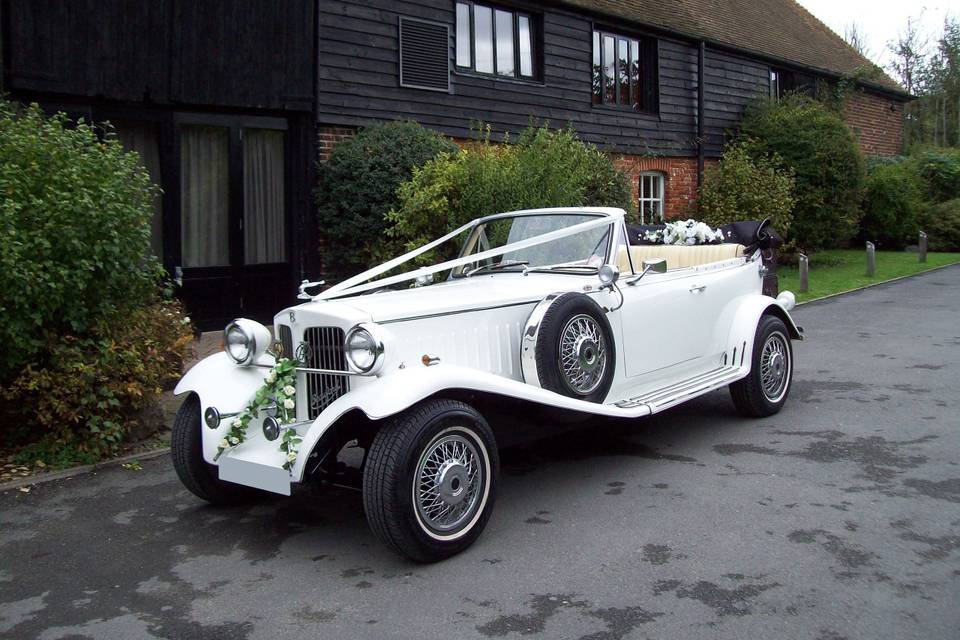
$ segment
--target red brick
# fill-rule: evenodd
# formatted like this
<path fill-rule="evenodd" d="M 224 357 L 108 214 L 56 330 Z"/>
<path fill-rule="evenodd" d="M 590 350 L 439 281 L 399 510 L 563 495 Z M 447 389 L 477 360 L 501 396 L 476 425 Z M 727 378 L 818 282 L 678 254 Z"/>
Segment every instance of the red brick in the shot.
<path fill-rule="evenodd" d="M 857 90 L 850 97 L 846 105 L 845 120 L 857 135 L 860 148 L 865 155 L 879 155 L 883 156 L 896 155 L 902 152 L 903 138 L 903 103 L 875 94 Z"/>

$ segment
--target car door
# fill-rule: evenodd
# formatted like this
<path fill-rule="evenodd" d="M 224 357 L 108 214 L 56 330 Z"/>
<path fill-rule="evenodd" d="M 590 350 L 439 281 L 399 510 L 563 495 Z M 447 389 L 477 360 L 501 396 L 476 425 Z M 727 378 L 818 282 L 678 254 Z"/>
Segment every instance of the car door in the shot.
<path fill-rule="evenodd" d="M 706 354 L 712 340 L 713 328 L 710 318 L 716 313 L 707 294 L 711 283 L 709 277 L 692 269 L 675 269 L 662 274 L 649 273 L 632 285 L 623 282 L 619 285 L 625 298 L 621 311 L 621 343 L 624 347 L 625 374 L 628 378 L 662 371 L 667 374 L 669 368 L 692 363 Z"/>

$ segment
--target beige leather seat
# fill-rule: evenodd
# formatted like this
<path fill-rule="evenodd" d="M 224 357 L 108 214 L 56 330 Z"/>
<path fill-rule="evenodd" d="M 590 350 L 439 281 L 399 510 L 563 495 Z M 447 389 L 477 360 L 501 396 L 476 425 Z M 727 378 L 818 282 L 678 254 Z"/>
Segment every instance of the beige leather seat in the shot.
<path fill-rule="evenodd" d="M 742 244 L 725 244 L 683 246 L 673 245 L 633 245 L 629 247 L 635 270 L 639 272 L 642 268 L 643 261 L 659 258 L 664 258 L 667 263 L 667 269 L 676 269 L 722 261 L 743 256 L 745 248 Z M 620 246 L 617 258 L 617 264 L 622 274 L 629 273 L 630 266 L 627 258 L 626 247 Z"/>

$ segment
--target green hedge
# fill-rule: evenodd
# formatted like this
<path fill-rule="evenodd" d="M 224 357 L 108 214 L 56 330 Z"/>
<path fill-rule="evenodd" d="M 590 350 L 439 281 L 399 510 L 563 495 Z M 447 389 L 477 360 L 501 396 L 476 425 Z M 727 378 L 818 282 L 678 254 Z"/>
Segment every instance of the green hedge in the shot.
<path fill-rule="evenodd" d="M 5 348 L 0 363 L 0 421 L 4 445 L 31 443 L 28 455 L 53 457 L 65 463 L 91 460 L 117 449 L 140 409 L 154 402 L 162 386 L 179 374 L 184 351 L 191 338 L 191 326 L 176 303 L 163 301 L 160 288 L 162 271 L 150 251 L 150 223 L 155 189 L 135 153 L 126 153 L 109 129 L 69 122 L 64 114 L 47 118 L 36 105 L 22 107 L 0 100 L 0 286 L 0 338 Z"/>
<path fill-rule="evenodd" d="M 795 183 L 792 170 L 782 166 L 779 156 L 751 158 L 748 146 L 750 141 L 738 141 L 728 145 L 716 166 L 706 168 L 703 184 L 699 189 L 697 202 L 699 219 L 715 227 L 740 220 L 761 220 L 769 218 L 775 231 L 786 238 L 790 233 L 793 215 Z"/>
<path fill-rule="evenodd" d="M 398 203 L 396 192 L 399 185 L 410 178 L 415 167 L 421 166 L 440 152 L 455 152 L 457 148 L 454 144 L 414 122 L 399 121 L 372 125 L 362 130 L 353 138 L 337 146 L 327 161 L 319 165 L 319 182 L 317 196 L 319 233 L 326 240 L 323 258 L 328 275 L 333 279 L 342 279 L 365 269 L 384 257 L 383 237 L 386 224 L 383 216 Z"/>
<path fill-rule="evenodd" d="M 610 158 L 591 145 L 582 142 L 572 129 L 552 130 L 544 125 L 528 127 L 514 143 L 496 144 L 491 142 L 488 134 L 456 153 L 443 153 L 414 172 L 412 179 L 399 187 L 399 205 L 387 214 L 389 226 L 387 232 L 394 252 L 413 249 L 475 218 L 494 213 L 532 208 L 570 206 L 610 206 L 633 210 L 629 178 L 616 168 Z M 456 252 L 455 242 L 438 252 L 442 257 L 452 257 Z"/>
<path fill-rule="evenodd" d="M 6 381 L 28 363 L 35 362 L 44 348 L 43 333 L 82 334 L 100 319 L 136 306 L 148 299 L 157 286 L 160 270 L 150 251 L 151 203 L 156 190 L 135 154 L 126 153 L 114 137 L 100 138 L 94 128 L 85 123 L 71 124 L 63 114 L 47 118 L 35 104 L 22 109 L 0 100 L 0 254 L 0 343 L 4 344 L 4 357 L 0 361 L 0 382 Z"/>
<path fill-rule="evenodd" d="M 915 161 L 903 157 L 872 162 L 867 172 L 863 204 L 863 217 L 861 221 L 861 239 L 876 242 L 882 249 L 900 249 L 917 241 L 919 219 L 928 205 L 924 197 L 925 185 L 920 175 Z"/>
<path fill-rule="evenodd" d="M 854 134 L 837 113 L 815 100 L 799 95 L 788 95 L 779 100 L 765 100 L 749 106 L 739 129 L 753 158 L 780 156 L 785 166 L 793 170 L 795 178 L 795 203 L 792 226 L 788 240 L 800 248 L 807 250 L 834 247 L 849 241 L 857 231 L 864 180 L 863 160 Z"/>
<path fill-rule="evenodd" d="M 928 234 L 928 248 L 932 251 L 949 251 L 953 252 L 960 251 L 960 198 L 951 200 L 933 205 L 923 213 L 920 219 L 921 228 Z"/>

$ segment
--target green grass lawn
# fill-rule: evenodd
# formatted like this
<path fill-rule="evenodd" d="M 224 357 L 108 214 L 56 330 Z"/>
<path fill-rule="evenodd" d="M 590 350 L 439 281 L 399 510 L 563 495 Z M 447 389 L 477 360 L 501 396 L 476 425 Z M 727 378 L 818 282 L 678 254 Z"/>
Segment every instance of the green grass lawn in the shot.
<path fill-rule="evenodd" d="M 886 251 L 876 253 L 876 276 L 866 277 L 866 250 L 831 250 L 819 252 L 809 257 L 809 292 L 800 294 L 798 267 L 777 266 L 780 291 L 788 290 L 795 293 L 799 303 L 920 272 L 949 264 L 960 263 L 960 253 L 929 253 L 927 263 L 918 263 L 918 253 Z"/>

